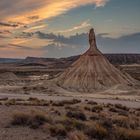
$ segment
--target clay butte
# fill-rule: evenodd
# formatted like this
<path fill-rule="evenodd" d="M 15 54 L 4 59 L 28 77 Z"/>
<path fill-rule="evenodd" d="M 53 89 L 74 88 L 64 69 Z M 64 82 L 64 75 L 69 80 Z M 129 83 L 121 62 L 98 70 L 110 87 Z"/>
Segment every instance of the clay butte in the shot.
<path fill-rule="evenodd" d="M 122 72 L 110 63 L 107 59 L 98 49 L 96 43 L 96 39 L 94 31 L 94 29 L 92 28 L 89 33 L 89 41 L 90 47 L 85 53 L 81 55 L 79 59 L 76 61 L 68 68 L 61 74 L 56 78 L 56 81 L 57 85 L 61 87 L 70 91 L 87 92 L 92 92 L 98 90 L 102 90 L 110 88 L 117 85 L 132 86 L 136 83 L 136 79 L 135 81 L 131 76 L 126 73 Z"/>

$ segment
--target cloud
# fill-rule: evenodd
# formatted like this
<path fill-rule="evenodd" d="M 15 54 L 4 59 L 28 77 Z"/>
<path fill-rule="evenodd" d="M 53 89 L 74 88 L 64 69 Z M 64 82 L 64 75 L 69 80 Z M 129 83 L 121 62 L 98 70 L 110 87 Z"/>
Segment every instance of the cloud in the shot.
<path fill-rule="evenodd" d="M 0 39 L 5 39 L 9 38 L 9 37 L 1 35 L 0 34 Z"/>
<path fill-rule="evenodd" d="M 89 22 L 89 20 L 87 20 L 78 25 L 71 28 L 65 30 L 57 31 L 59 33 L 66 33 L 76 31 L 80 29 L 87 28 L 85 27 L 90 27 L 91 25 Z"/>
<path fill-rule="evenodd" d="M 8 37 L 1 35 L 0 34 L 0 39 L 4 39 L 8 38 Z"/>
<path fill-rule="evenodd" d="M 103 52 L 110 53 L 132 52 L 136 52 L 139 51 L 140 53 L 139 45 L 140 47 L 140 41 L 139 43 L 140 38 L 140 34 L 139 32 L 137 33 L 130 34 L 128 35 L 124 35 L 120 37 L 116 38 L 109 37 L 109 33 L 101 33 L 97 35 L 97 42 L 99 47 Z M 87 49 L 88 43 L 88 35 L 87 33 L 83 33 L 70 36 L 71 37 L 66 37 L 62 35 L 58 35 L 51 33 L 36 32 L 34 33 L 25 33 L 25 35 L 24 37 L 30 38 L 35 37 L 40 39 L 41 40 L 51 40 L 45 47 L 49 45 L 49 49 L 51 44 L 51 46 L 54 46 L 60 50 L 60 48 L 64 49 L 65 47 L 68 48 L 68 47 L 73 49 L 74 48 L 77 50 L 75 51 L 80 53 L 83 51 Z M 66 54 L 70 52 L 70 51 L 66 52 L 64 53 Z M 52 55 L 51 52 L 50 54 Z"/>
<path fill-rule="evenodd" d="M 9 44 L 7 45 L 12 46 L 18 49 L 19 49 L 32 50 L 32 48 L 25 46 L 18 45 L 14 44 Z"/>
<path fill-rule="evenodd" d="M 104 38 L 109 37 L 111 36 L 110 33 L 100 33 L 99 32 L 98 37 L 106 37 Z"/>
<path fill-rule="evenodd" d="M 7 21 L 19 22 L 22 21 L 22 22 L 27 24 L 32 23 L 32 22 L 41 20 L 46 19 L 60 15 L 72 9 L 77 7 L 86 5 L 91 4 L 95 5 L 97 7 L 103 6 L 109 1 L 107 0 L 60 0 L 62 1 L 56 0 L 26 0 L 22 1 L 16 0 L 8 1 L 10 0 L 3 0 L 5 1 L 0 1 L 0 20 Z"/>
<path fill-rule="evenodd" d="M 72 36 L 68 37 L 66 37 L 62 35 L 58 35 L 51 33 L 36 32 L 34 33 L 24 33 L 23 32 L 24 36 L 21 36 L 21 39 L 17 39 L 11 43 L 10 43 L 4 47 L 4 45 L 0 45 L 0 53 L 1 57 L 5 55 L 5 56 L 16 57 L 25 57 L 29 56 L 46 57 L 66 57 L 80 54 L 84 52 L 89 48 L 88 39 L 88 34 L 84 33 L 80 34 L 76 34 Z M 140 32 L 136 33 L 135 33 L 119 37 L 120 38 L 115 38 L 107 37 L 109 33 L 103 33 L 96 35 L 97 39 L 98 48 L 104 53 L 140 53 L 140 41 L 139 43 L 140 37 Z M 35 42 L 33 46 L 32 47 L 27 44 L 22 42 L 26 42 L 26 38 L 32 39 L 34 37 L 36 38 L 31 41 Z M 39 39 L 41 41 L 47 41 L 48 43 L 45 42 L 41 44 L 42 43 L 37 40 Z M 40 47 L 35 47 L 36 43 Z M 51 40 L 50 42 L 47 40 Z"/>
<path fill-rule="evenodd" d="M 42 31 L 46 29 L 48 25 L 46 23 L 46 19 L 47 19 L 58 16 L 65 13 L 74 8 L 76 8 L 78 7 L 93 4 L 91 5 L 98 7 L 103 6 L 109 1 L 107 0 L 61 0 L 21 0 L 1 0 L 0 3 L 0 28 L 1 26 L 0 33 L 2 29 L 3 30 L 8 30 L 13 33 L 7 37 L 9 37 L 9 40 L 5 40 L 3 39 L 3 43 L 4 41 L 6 42 L 4 43 L 11 41 L 10 43 L 12 43 L 12 39 L 18 36 L 19 33 L 24 32 L 34 32 L 39 30 Z M 89 26 L 88 20 L 84 22 L 63 32 L 69 32 L 76 31 L 79 29 L 85 28 L 85 27 Z M 1 40 L 3 36 L 4 37 L 6 36 L 1 35 L 1 36 Z"/>
<path fill-rule="evenodd" d="M 105 37 L 109 34 L 103 35 L 105 34 L 101 35 L 101 34 L 97 36 L 97 41 L 100 48 L 103 52 L 110 53 L 140 53 L 140 41 L 139 43 L 140 37 L 140 33 L 138 32 L 139 33 L 134 33 L 126 35 L 124 35 L 122 36 L 117 38 Z"/>
<path fill-rule="evenodd" d="M 8 30 L 0 30 L 0 39 L 8 39 L 11 37 L 12 34 L 13 33 Z M 3 40 L 1 40 L 1 41 L 2 41 Z"/>
<path fill-rule="evenodd" d="M 0 26 L 13 27 L 18 27 L 19 25 L 18 24 L 14 24 L 10 23 L 0 22 Z"/>
<path fill-rule="evenodd" d="M 65 57 L 80 54 L 87 50 L 89 46 L 88 41 L 88 35 L 85 33 L 81 34 L 79 34 L 69 37 L 59 36 L 51 35 L 52 39 L 54 39 L 54 43 L 48 45 L 41 48 L 44 48 L 44 53 L 45 51 L 47 52 L 45 56 L 46 57 Z M 140 53 L 140 41 L 139 43 L 140 37 L 140 33 L 138 32 L 139 33 L 135 33 L 119 37 L 120 38 L 116 38 L 106 37 L 107 33 L 98 34 L 96 37 L 97 37 L 97 41 L 98 47 L 103 53 Z M 51 37 L 48 35 L 44 35 L 43 39 L 44 38 L 48 36 Z M 39 36 L 42 37 L 43 35 Z"/>
<path fill-rule="evenodd" d="M 41 29 L 48 26 L 46 25 L 48 24 L 41 24 L 43 25 L 39 25 L 33 26 L 29 28 L 28 28 L 25 30 L 23 31 L 29 32 Z"/>
<path fill-rule="evenodd" d="M 42 32 L 37 32 L 33 34 L 35 35 L 39 38 L 41 39 L 45 39 L 52 40 L 53 43 L 62 44 L 73 45 L 77 45 L 75 46 L 80 45 L 78 46 L 85 44 L 87 44 L 88 40 L 88 35 L 85 33 L 73 35 L 69 37 L 66 37 L 62 35 L 56 35 L 52 33 L 47 34 Z"/>
<path fill-rule="evenodd" d="M 28 17 L 28 18 L 32 20 L 39 19 L 39 16 L 32 16 Z"/>
<path fill-rule="evenodd" d="M 14 37 L 16 38 L 27 38 L 28 39 L 33 37 L 34 33 L 30 32 L 22 32 L 18 34 L 16 34 L 18 35 Z"/>
<path fill-rule="evenodd" d="M 12 33 L 8 30 L 0 30 L 0 34 L 10 34 Z"/>

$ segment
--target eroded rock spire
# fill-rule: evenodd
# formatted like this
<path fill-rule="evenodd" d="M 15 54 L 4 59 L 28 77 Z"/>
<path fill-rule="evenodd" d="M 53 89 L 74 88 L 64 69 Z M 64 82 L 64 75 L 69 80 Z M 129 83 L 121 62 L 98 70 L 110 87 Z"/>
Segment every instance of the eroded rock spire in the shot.
<path fill-rule="evenodd" d="M 135 83 L 135 81 L 130 75 L 123 73 L 118 69 L 111 64 L 98 49 L 96 44 L 96 40 L 94 30 L 95 29 L 91 28 L 89 34 L 89 41 L 90 47 L 85 53 L 81 55 L 79 59 L 74 62 L 71 66 L 72 67 L 67 68 L 64 72 L 57 77 L 56 80 L 57 85 L 61 87 L 70 91 L 87 92 L 92 92 L 96 90 L 105 90 L 112 87 L 121 85 L 122 86 L 134 85 Z"/>
<path fill-rule="evenodd" d="M 94 49 L 92 50 L 97 49 L 96 40 L 94 29 L 92 29 L 94 28 L 90 29 L 89 34 L 89 39 L 90 49 Z"/>

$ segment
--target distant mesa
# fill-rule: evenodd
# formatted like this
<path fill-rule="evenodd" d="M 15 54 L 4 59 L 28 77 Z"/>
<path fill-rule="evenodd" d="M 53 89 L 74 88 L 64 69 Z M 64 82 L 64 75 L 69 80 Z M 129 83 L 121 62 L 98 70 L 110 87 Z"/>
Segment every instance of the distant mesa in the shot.
<path fill-rule="evenodd" d="M 56 81 L 57 85 L 63 88 L 71 91 L 86 92 L 91 92 L 97 90 L 107 89 L 112 87 L 116 85 L 134 85 L 136 82 L 131 76 L 125 73 L 123 73 L 112 65 L 107 59 L 98 49 L 96 43 L 96 39 L 94 31 L 94 29 L 91 29 L 89 33 L 89 40 L 90 48 L 83 54 L 68 68 L 61 74 L 56 78 Z"/>

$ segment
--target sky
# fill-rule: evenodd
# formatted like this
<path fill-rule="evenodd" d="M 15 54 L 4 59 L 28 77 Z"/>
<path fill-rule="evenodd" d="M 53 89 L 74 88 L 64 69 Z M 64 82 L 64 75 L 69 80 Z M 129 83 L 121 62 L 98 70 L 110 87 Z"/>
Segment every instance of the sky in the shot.
<path fill-rule="evenodd" d="M 140 0 L 21 0 L 0 0 L 0 57 L 9 58 L 26 58 L 27 56 L 36 57 L 64 57 L 73 56 L 82 53 L 89 48 L 88 39 L 88 34 L 89 29 L 93 27 L 95 29 L 97 41 L 98 48 L 104 53 L 140 53 Z"/>

